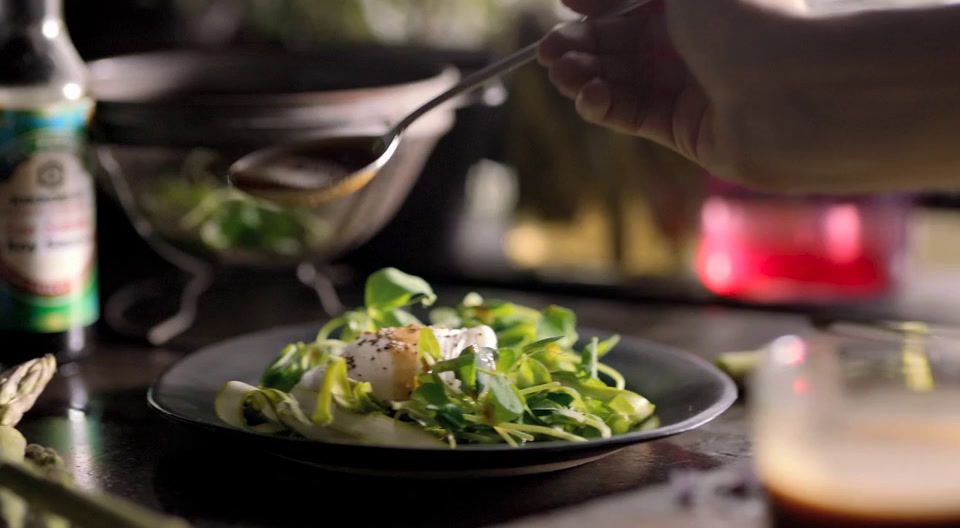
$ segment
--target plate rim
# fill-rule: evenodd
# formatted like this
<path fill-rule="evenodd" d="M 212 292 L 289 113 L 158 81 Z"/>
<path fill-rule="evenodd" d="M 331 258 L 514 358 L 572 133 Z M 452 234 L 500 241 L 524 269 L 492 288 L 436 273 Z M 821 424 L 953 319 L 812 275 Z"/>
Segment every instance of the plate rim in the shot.
<path fill-rule="evenodd" d="M 236 341 L 243 341 L 255 336 L 265 336 L 269 334 L 286 334 L 320 327 L 322 323 L 314 322 L 278 326 L 236 336 L 210 344 L 186 354 L 169 366 L 151 383 L 146 396 L 148 407 L 172 422 L 206 430 L 242 436 L 247 439 L 300 447 L 315 446 L 319 448 L 344 448 L 363 449 L 385 454 L 392 452 L 445 453 L 547 453 L 558 450 L 569 451 L 622 448 L 630 445 L 662 439 L 685 433 L 708 424 L 726 412 L 739 398 L 739 390 L 735 382 L 726 374 L 706 359 L 686 350 L 637 336 L 620 334 L 621 343 L 632 342 L 639 346 L 661 351 L 681 358 L 696 365 L 715 377 L 721 385 L 721 396 L 706 408 L 693 416 L 671 425 L 646 431 L 636 431 L 604 438 L 589 439 L 585 442 L 572 442 L 554 441 L 532 442 L 516 447 L 503 444 L 457 446 L 456 448 L 436 447 L 398 446 L 343 442 L 333 442 L 291 437 L 281 437 L 238 429 L 225 424 L 217 424 L 198 421 L 178 414 L 163 406 L 157 399 L 157 393 L 165 378 L 182 363 L 199 354 L 209 353 L 209 349 L 225 347 Z M 577 332 L 599 336 L 611 335 L 616 332 L 588 327 L 580 327 Z"/>

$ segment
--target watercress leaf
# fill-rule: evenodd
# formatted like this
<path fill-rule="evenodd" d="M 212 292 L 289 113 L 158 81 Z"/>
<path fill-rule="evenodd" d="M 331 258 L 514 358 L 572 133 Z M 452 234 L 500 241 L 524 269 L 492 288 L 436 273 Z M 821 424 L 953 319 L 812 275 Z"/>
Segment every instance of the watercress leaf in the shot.
<path fill-rule="evenodd" d="M 424 306 L 432 305 L 436 301 L 436 296 L 430 285 L 421 278 L 407 274 L 395 268 L 384 268 L 372 274 L 367 280 L 365 294 L 365 302 L 367 309 L 376 312 L 386 312 L 418 303 Z"/>
<path fill-rule="evenodd" d="M 502 373 L 507 373 L 513 368 L 521 354 L 516 348 L 506 347 L 500 347 L 498 350 L 498 355 L 496 363 L 496 371 Z"/>
<path fill-rule="evenodd" d="M 451 403 L 442 384 L 432 383 L 428 383 L 421 385 L 413 392 L 412 399 L 423 402 L 427 404 L 439 407 Z"/>
<path fill-rule="evenodd" d="M 538 338 L 542 338 L 558 336 L 563 338 L 557 342 L 563 347 L 571 347 L 576 343 L 578 336 L 576 330 L 576 316 L 574 312 L 568 309 L 554 305 L 551 305 L 544 309 L 536 330 L 536 334 Z"/>
<path fill-rule="evenodd" d="M 509 326 L 500 328 L 495 328 L 499 345 L 508 347 L 515 346 L 522 346 L 536 339 L 537 328 L 536 323 L 532 322 L 519 321 Z"/>
<path fill-rule="evenodd" d="M 511 422 L 521 417 L 524 411 L 524 402 L 522 397 L 514 384 L 501 373 L 488 380 L 487 390 L 484 394 L 486 416 L 491 423 Z"/>
<path fill-rule="evenodd" d="M 540 362 L 532 358 L 524 357 L 517 363 L 514 374 L 517 387 L 523 389 L 529 387 L 550 383 L 552 380 L 549 370 Z"/>

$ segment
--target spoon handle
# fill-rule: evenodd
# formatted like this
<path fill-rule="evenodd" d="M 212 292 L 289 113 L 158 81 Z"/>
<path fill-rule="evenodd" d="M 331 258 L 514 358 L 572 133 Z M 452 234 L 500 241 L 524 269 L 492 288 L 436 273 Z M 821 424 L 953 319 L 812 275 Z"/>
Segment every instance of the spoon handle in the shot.
<path fill-rule="evenodd" d="M 490 65 L 467 76 L 450 89 L 431 100 L 410 114 L 390 130 L 386 137 L 389 138 L 398 136 L 419 118 L 441 105 L 457 97 L 475 89 L 492 79 L 511 72 L 533 61 L 537 56 L 539 42 L 536 42 Z M 608 13 L 600 16 L 605 17 L 615 17 L 624 15 L 648 3 L 653 0 L 630 0 Z M 584 21 L 596 17 L 583 18 Z"/>

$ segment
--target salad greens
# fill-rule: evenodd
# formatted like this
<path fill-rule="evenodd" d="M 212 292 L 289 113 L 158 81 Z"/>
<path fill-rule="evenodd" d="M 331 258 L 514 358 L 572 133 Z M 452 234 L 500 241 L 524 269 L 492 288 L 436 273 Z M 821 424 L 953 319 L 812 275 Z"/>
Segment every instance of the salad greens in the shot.
<path fill-rule="evenodd" d="M 603 340 L 593 337 L 581 344 L 576 326 L 576 314 L 557 305 L 538 310 L 505 301 L 489 300 L 471 292 L 457 306 L 433 308 L 429 313 L 430 326 L 426 326 L 410 309 L 431 307 L 437 298 L 427 281 L 388 267 L 368 277 L 364 306 L 348 312 L 324 325 L 313 342 L 288 344 L 266 368 L 258 387 L 234 381 L 225 385 L 216 399 L 217 415 L 229 425 L 254 432 L 377 444 L 425 446 L 504 443 L 514 447 L 541 440 L 580 442 L 657 426 L 654 405 L 641 395 L 626 389 L 623 376 L 600 360 L 619 343 L 617 335 Z M 349 345 L 382 330 L 399 327 L 418 334 L 415 343 L 420 368 L 410 383 L 409 399 L 388 402 L 377 397 L 370 382 L 348 377 Z M 489 326 L 496 335 L 498 348 L 470 345 L 445 356 L 437 334 L 472 327 Z M 317 389 L 300 382 L 307 376 L 320 376 Z"/>
<path fill-rule="evenodd" d="M 140 198 L 143 212 L 150 218 L 151 224 L 166 238 L 199 253 L 221 256 L 239 253 L 287 258 L 297 258 L 322 248 L 324 243 L 330 236 L 330 225 L 307 210 L 283 207 L 263 201 L 224 185 L 217 175 L 223 162 L 217 154 L 206 149 L 196 149 L 187 155 L 179 170 L 161 177 L 156 184 L 146 187 Z"/>

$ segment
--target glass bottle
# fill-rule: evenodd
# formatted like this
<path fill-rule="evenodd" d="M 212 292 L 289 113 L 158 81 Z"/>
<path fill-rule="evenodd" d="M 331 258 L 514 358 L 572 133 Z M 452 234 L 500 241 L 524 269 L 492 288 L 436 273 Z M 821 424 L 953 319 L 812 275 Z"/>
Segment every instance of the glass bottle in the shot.
<path fill-rule="evenodd" d="M 66 359 L 78 354 L 87 344 L 89 327 L 99 318 L 95 253 L 95 210 L 93 182 L 82 161 L 83 140 L 93 104 L 86 92 L 85 68 L 64 27 L 61 0 L 0 0 L 0 364 L 50 352 Z"/>

